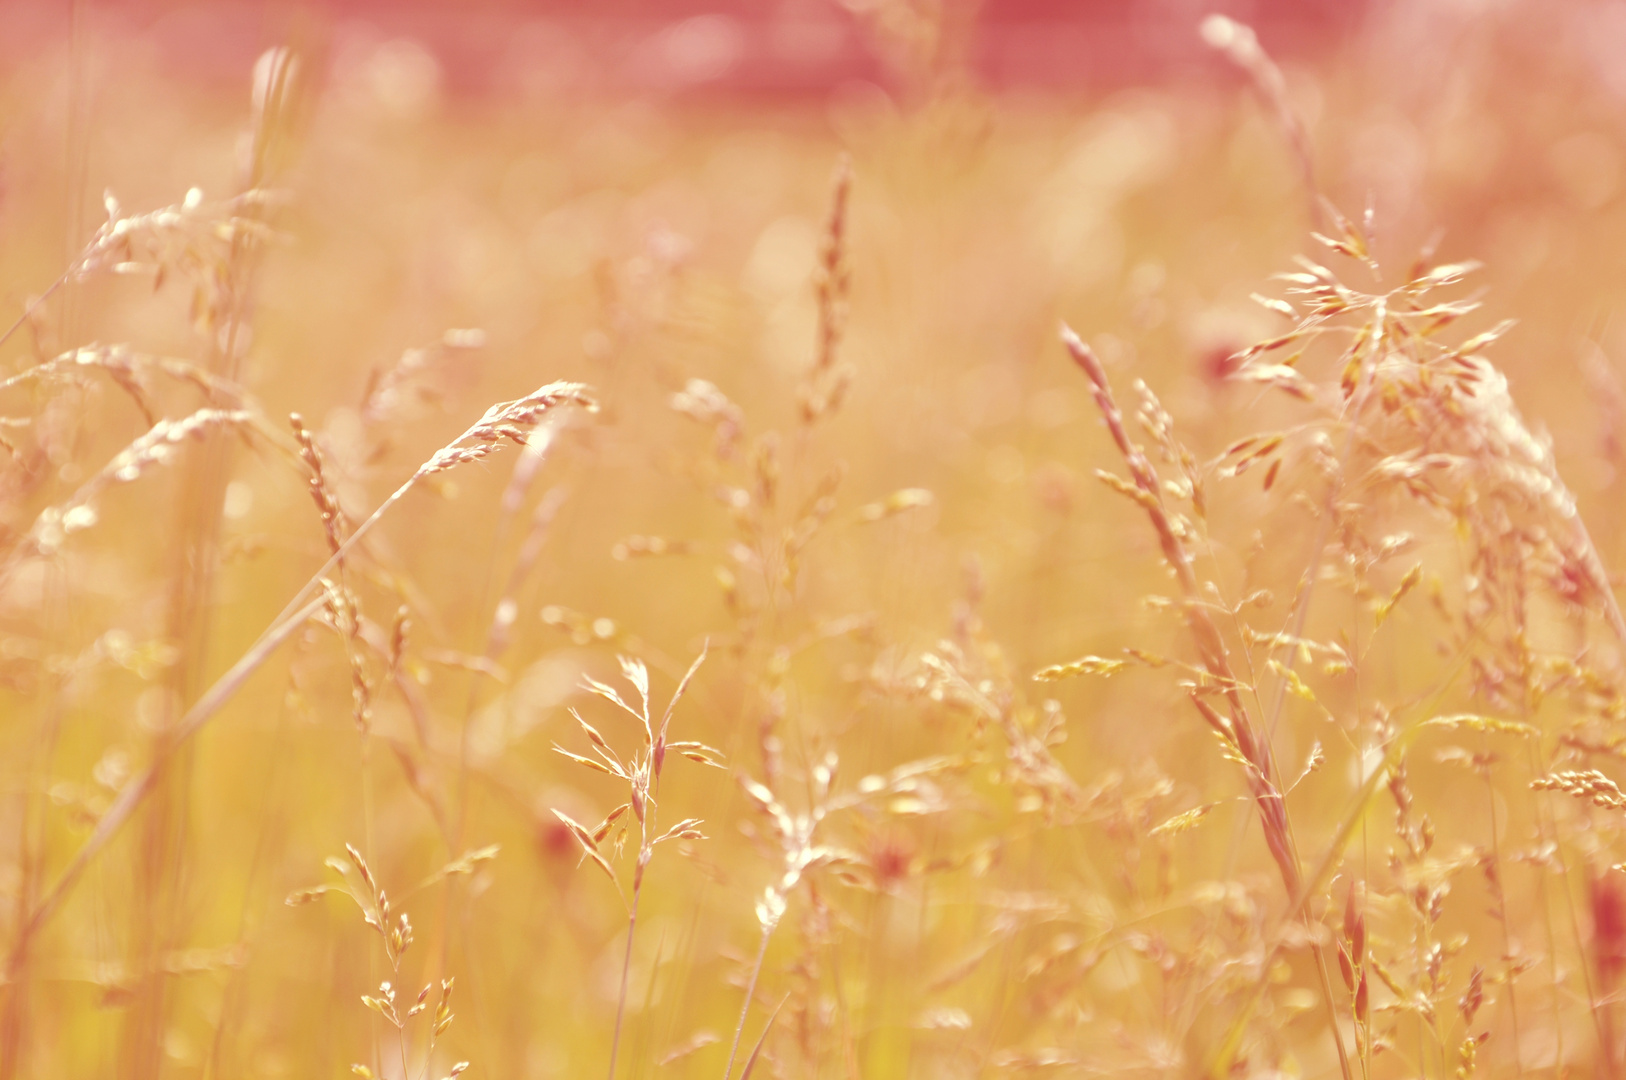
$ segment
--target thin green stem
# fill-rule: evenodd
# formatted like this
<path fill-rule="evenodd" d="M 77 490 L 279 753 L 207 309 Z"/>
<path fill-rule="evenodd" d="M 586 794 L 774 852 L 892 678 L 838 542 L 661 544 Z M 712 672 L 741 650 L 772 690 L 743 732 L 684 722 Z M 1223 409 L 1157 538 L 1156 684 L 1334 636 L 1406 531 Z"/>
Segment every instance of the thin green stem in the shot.
<path fill-rule="evenodd" d="M 753 1001 L 758 980 L 764 961 L 773 926 L 763 927 L 759 948 L 747 987 L 723 1080 L 730 1080 L 750 1006 Z"/>
<path fill-rule="evenodd" d="M 629 916 L 627 937 L 624 955 L 620 989 L 608 1073 L 610 1080 L 615 1079 L 619 1047 L 630 980 L 633 940 L 637 919 L 637 913 L 641 891 L 641 884 L 634 889 Z"/>

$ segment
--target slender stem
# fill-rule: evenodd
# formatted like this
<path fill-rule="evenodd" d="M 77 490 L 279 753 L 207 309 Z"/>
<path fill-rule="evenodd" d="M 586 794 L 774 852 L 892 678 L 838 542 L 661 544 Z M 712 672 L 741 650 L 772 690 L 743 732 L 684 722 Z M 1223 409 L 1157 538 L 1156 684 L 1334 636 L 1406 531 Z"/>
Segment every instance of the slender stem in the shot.
<path fill-rule="evenodd" d="M 93 859 L 101 851 L 154 788 L 177 751 L 215 715 L 257 669 L 326 602 L 321 598 L 309 601 L 271 629 L 198 700 L 176 726 L 173 737 L 143 775 L 125 787 L 47 894 L 38 902 L 20 930 L 5 965 L 7 981 L 25 958 L 31 941 L 55 913 L 66 895 Z"/>
<path fill-rule="evenodd" d="M 1324 948 L 1320 943 L 1313 943 L 1312 951 L 1330 1027 L 1333 1032 L 1341 1069 L 1347 1080 L 1354 1080 L 1348 1053 L 1343 1043 L 1335 997 L 1330 979 Z M 1304 921 L 1309 924 L 1308 911 L 1304 911 Z"/>
<path fill-rule="evenodd" d="M 1487 763 L 1482 772 L 1486 788 L 1489 821 L 1492 839 L 1492 865 L 1495 870 L 1495 894 L 1497 918 L 1502 932 L 1504 956 L 1513 956 L 1511 934 L 1507 920 L 1505 886 L 1501 876 L 1502 862 L 1495 786 Z M 1510 971 L 1506 984 L 1514 1048 L 1514 1063 L 1519 1075 L 1523 1076 L 1520 1023 L 1515 990 L 1515 979 Z M 1487 738 L 1481 731 L 1480 742 L 1482 753 L 1486 751 Z"/>
<path fill-rule="evenodd" d="M 629 918 L 620 990 L 609 1065 L 609 1080 L 614 1080 L 629 984 L 632 954 L 633 938 L 636 926 L 638 905 L 641 892 L 641 887 L 634 890 Z"/>
<path fill-rule="evenodd" d="M 1356 793 L 1354 800 L 1319 861 L 1299 885 L 1282 917 L 1284 922 L 1296 919 L 1308 920 L 1308 902 L 1312 894 L 1324 886 L 1356 827 L 1363 823 L 1370 801 L 1381 780 L 1403 757 L 1410 744 L 1423 728 L 1420 718 L 1398 733 L 1390 742 L 1383 760 L 1369 773 Z M 1228 1076 L 1241 1044 L 1245 1026 L 1268 985 L 1268 980 L 1258 979 L 1234 1009 L 1230 1026 L 1207 1070 L 1215 1080 Z M 1433 714 L 1455 684 L 1465 665 L 1462 661 L 1428 698 L 1418 703 L 1417 713 L 1421 719 Z M 1267 950 L 1262 967 L 1267 970 L 1284 948 L 1285 939 L 1278 935 L 1274 944 Z M 1341 1033 L 1336 1039 L 1341 1046 Z"/>
<path fill-rule="evenodd" d="M 81 256 L 43 292 L 32 300 L 14 323 L 0 335 L 0 345 L 10 339 L 56 291 L 64 285 L 83 262 L 83 256 Z"/>
<path fill-rule="evenodd" d="M 633 890 L 629 914 L 628 929 L 609 1066 L 609 1080 L 614 1080 L 629 988 L 633 941 L 645 870 L 652 858 L 653 848 L 651 840 L 655 827 L 656 809 L 653 802 L 647 802 L 647 817 L 640 821 L 640 850 L 634 876 Z"/>
<path fill-rule="evenodd" d="M 747 987 L 723 1080 L 728 1080 L 731 1076 L 749 1009 L 752 1002 L 772 930 L 772 926 L 764 926 L 758 952 Z"/>
<path fill-rule="evenodd" d="M 335 567 L 341 565 L 346 556 L 359 541 L 381 518 L 386 511 L 406 495 L 422 476 L 421 470 L 416 472 L 394 492 L 363 522 L 352 531 L 326 561 L 308 580 L 278 616 L 278 624 L 287 619 L 292 611 L 318 588 L 323 577 Z"/>
<path fill-rule="evenodd" d="M 1577 966 L 1581 973 L 1595 1033 L 1603 1059 L 1602 1075 L 1610 1080 L 1617 1075 L 1614 1047 L 1607 1030 L 1603 1011 L 1604 1002 L 1600 1001 L 1593 979 L 1592 965 L 1586 954 L 1586 943 L 1582 933 L 1571 882 L 1571 871 L 1561 849 L 1556 847 L 1555 840 L 1554 860 L 1558 863 L 1567 913 L 1579 960 Z"/>

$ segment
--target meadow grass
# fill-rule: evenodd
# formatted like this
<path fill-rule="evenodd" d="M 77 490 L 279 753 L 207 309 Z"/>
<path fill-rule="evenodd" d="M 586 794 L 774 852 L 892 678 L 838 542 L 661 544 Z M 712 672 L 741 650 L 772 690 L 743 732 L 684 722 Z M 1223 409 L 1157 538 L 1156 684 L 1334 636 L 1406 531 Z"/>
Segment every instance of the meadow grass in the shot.
<path fill-rule="evenodd" d="M 1621 1065 L 1626 889 L 1622 855 L 1626 624 L 1614 595 L 1621 400 L 1608 286 L 1623 160 L 1608 103 L 1552 71 L 1536 101 L 1511 101 L 1493 72 L 1527 27 L 1514 11 L 1464 53 L 1431 112 L 1369 90 L 1396 55 L 1282 70 L 1246 26 L 1215 16 L 1196 28 L 1236 76 L 1085 101 L 984 97 L 950 76 L 927 24 L 892 25 L 909 92 L 846 97 L 821 116 L 786 106 L 419 102 L 408 111 L 353 56 L 320 82 L 290 50 L 267 52 L 230 118 L 127 71 L 137 142 L 108 145 L 108 179 L 166 195 L 107 194 L 103 224 L 5 219 L 21 316 L 5 338 L 0 494 L 1 1076 L 758 1077 L 1614 1075 Z M 1550 143 L 1539 198 L 1486 178 Z M 16 198 L 48 205 L 52 177 L 27 175 Z M 172 171 L 151 164 L 162 139 L 188 150 Z"/>

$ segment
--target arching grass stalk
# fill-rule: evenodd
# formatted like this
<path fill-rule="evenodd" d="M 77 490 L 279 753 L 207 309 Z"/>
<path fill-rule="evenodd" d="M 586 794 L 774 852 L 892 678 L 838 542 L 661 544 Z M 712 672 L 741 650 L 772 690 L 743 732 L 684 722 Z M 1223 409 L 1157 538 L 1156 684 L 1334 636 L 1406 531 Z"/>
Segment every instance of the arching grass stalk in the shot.
<path fill-rule="evenodd" d="M 469 462 L 481 460 L 495 452 L 505 440 L 524 445 L 529 432 L 548 410 L 574 404 L 593 412 L 598 407 L 583 384 L 554 381 L 523 398 L 491 406 L 479 421 L 434 454 L 343 541 L 241 658 L 207 690 L 180 719 L 171 738 L 145 772 L 125 786 L 52 887 L 31 910 L 18 933 L 6 960 L 5 977 L 8 982 L 28 953 L 32 941 L 55 914 L 90 862 L 99 854 L 152 791 L 179 750 L 218 713 L 250 677 L 308 620 L 329 603 L 327 595 L 319 595 L 325 575 L 341 562 L 367 532 L 421 480 Z"/>

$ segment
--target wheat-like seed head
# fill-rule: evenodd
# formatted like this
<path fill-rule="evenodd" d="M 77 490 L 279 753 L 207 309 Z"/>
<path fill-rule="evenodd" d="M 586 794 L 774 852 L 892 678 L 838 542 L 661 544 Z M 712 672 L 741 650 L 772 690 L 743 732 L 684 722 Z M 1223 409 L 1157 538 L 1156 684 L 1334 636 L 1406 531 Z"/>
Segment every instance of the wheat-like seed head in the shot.
<path fill-rule="evenodd" d="M 419 480 L 473 461 L 481 460 L 496 451 L 504 441 L 525 446 L 533 429 L 544 414 L 561 406 L 574 405 L 590 413 L 598 411 L 598 404 L 584 384 L 561 381 L 547 384 L 521 399 L 492 405 L 481 418 L 461 435 L 431 456 L 414 474 L 413 480 Z"/>
<path fill-rule="evenodd" d="M 1529 786 L 1534 790 L 1546 790 L 1563 792 L 1579 799 L 1584 799 L 1601 808 L 1618 810 L 1626 809 L 1626 795 L 1617 784 L 1598 770 L 1562 771 L 1549 774 L 1531 781 Z"/>

